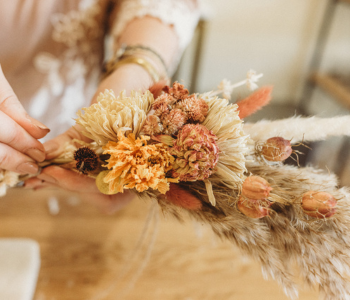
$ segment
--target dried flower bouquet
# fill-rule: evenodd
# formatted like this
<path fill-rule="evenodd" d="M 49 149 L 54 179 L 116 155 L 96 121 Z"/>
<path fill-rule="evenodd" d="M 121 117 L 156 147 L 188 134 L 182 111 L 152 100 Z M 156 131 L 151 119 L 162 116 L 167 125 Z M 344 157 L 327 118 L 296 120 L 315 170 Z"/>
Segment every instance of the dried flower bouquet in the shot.
<path fill-rule="evenodd" d="M 326 119 L 297 117 L 273 122 L 267 121 L 243 125 L 243 119 L 270 101 L 272 87 L 263 87 L 236 104 L 229 104 L 229 100 L 219 98 L 220 93 L 228 99 L 236 85 L 246 84 L 254 89 L 259 75 L 250 72 L 247 79 L 235 85 L 223 80 L 218 91 L 190 95 L 183 85 L 175 82 L 172 87 L 165 86 L 159 94 L 132 92 L 128 98 L 124 92 L 117 97 L 108 89 L 98 97 L 97 103 L 78 113 L 77 124 L 83 127 L 83 134 L 93 141 L 89 144 L 77 141 L 76 145 L 68 145 L 63 156 L 43 164 L 61 164 L 94 178 L 101 192 L 107 194 L 123 193 L 124 189 L 130 189 L 141 198 L 157 201 L 164 213 L 170 214 L 181 220 L 186 213 L 200 222 L 209 224 L 217 235 L 234 243 L 244 252 L 249 254 L 261 263 L 263 273 L 266 277 L 276 279 L 290 298 L 297 298 L 298 293 L 294 278 L 300 275 L 309 286 L 317 285 L 323 298 L 335 300 L 350 299 L 350 284 L 347 278 L 350 274 L 350 205 L 350 192 L 348 188 L 338 189 L 336 176 L 310 167 L 303 168 L 284 165 L 283 161 L 295 152 L 292 143 L 321 140 L 333 135 L 350 135 L 350 116 L 345 116 Z M 17 182 L 11 172 L 3 171 L 0 175 L 1 191 Z M 300 271 L 296 276 L 292 271 L 295 263 Z"/>

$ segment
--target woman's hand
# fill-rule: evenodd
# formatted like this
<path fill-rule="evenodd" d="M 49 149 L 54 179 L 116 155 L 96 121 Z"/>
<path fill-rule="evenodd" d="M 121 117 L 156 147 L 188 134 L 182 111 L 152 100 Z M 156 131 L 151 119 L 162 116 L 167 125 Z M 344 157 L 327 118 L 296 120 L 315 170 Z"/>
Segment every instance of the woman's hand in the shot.
<path fill-rule="evenodd" d="M 47 187 L 59 187 L 68 190 L 80 193 L 83 199 L 93 203 L 101 210 L 107 213 L 112 213 L 120 209 L 132 200 L 134 194 L 126 189 L 123 194 L 109 195 L 105 195 L 100 193 L 95 184 L 95 180 L 84 175 L 55 166 L 51 166 L 43 169 L 40 175 L 25 182 L 25 187 L 37 189 Z M 145 70 L 137 65 L 129 64 L 131 65 L 125 65 L 119 68 L 101 83 L 94 97 L 92 103 L 94 103 L 97 96 L 106 89 L 113 89 L 117 96 L 124 88 L 128 93 L 132 90 L 139 90 L 143 91 L 149 88 L 152 84 L 152 80 Z M 63 134 L 45 143 L 44 145 L 46 152 L 46 159 L 51 159 L 56 157 L 62 153 L 66 142 L 71 142 L 74 138 L 87 142 L 91 141 L 82 135 L 79 126 L 74 126 Z"/>
<path fill-rule="evenodd" d="M 23 108 L 5 77 L 0 66 L 0 147 L 0 168 L 23 174 L 36 174 L 38 170 L 37 162 L 42 162 L 45 158 L 45 151 L 43 146 L 37 139 L 44 137 L 50 130 L 44 125 L 38 121 L 30 117 Z"/>

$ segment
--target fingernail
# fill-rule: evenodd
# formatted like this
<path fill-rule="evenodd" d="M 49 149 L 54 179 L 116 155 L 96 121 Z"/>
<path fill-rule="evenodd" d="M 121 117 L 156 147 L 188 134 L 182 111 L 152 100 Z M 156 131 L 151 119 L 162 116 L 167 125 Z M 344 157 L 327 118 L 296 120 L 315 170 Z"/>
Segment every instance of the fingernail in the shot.
<path fill-rule="evenodd" d="M 30 119 L 31 123 L 37 127 L 42 130 L 44 130 L 48 132 L 50 132 L 50 129 L 46 126 L 37 120 L 29 116 L 27 117 Z"/>
<path fill-rule="evenodd" d="M 55 183 L 53 184 L 57 183 L 57 180 L 53 177 L 47 174 L 40 174 L 38 177 L 38 178 L 48 182 L 51 183 Z"/>
<path fill-rule="evenodd" d="M 52 153 L 57 150 L 58 150 L 59 146 L 59 144 L 57 142 L 53 141 L 49 141 L 43 144 L 46 154 L 47 155 L 51 154 Z"/>
<path fill-rule="evenodd" d="M 35 148 L 30 148 L 32 149 L 27 150 L 27 152 L 26 152 L 30 157 L 39 162 L 40 162 L 44 161 L 45 157 L 46 156 L 44 152 L 40 150 Z"/>
<path fill-rule="evenodd" d="M 33 162 L 26 162 L 21 164 L 17 167 L 17 169 L 18 171 L 23 174 L 36 174 L 38 171 L 38 166 Z"/>

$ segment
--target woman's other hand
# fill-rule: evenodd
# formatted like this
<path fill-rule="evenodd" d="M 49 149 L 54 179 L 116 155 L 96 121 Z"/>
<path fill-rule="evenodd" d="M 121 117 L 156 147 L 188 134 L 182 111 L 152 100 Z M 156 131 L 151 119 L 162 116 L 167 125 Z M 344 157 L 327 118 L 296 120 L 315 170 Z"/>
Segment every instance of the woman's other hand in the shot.
<path fill-rule="evenodd" d="M 0 147 L 0 168 L 23 174 L 36 174 L 38 170 L 37 162 L 42 162 L 45 158 L 45 150 L 42 144 L 37 140 L 45 136 L 50 130 L 44 125 L 38 121 L 30 117 L 22 106 L 4 75 L 0 66 Z"/>
<path fill-rule="evenodd" d="M 131 201 L 134 196 L 133 193 L 127 190 L 122 193 L 114 195 L 105 195 L 100 193 L 95 184 L 95 180 L 84 175 L 55 166 L 51 166 L 43 169 L 40 175 L 25 182 L 25 187 L 37 189 L 48 187 L 57 187 L 72 191 L 79 193 L 82 199 L 93 204 L 105 213 L 113 213 L 123 207 Z M 132 90 L 139 90 L 144 91 L 150 88 L 152 81 L 149 75 L 143 68 L 133 64 L 121 66 L 108 77 L 102 81 L 94 97 L 93 103 L 97 96 L 106 89 L 112 89 L 117 96 L 124 88 L 128 94 Z M 67 142 L 71 142 L 74 139 L 82 140 L 89 143 L 91 141 L 81 134 L 80 126 L 74 126 L 64 133 L 44 144 L 46 152 L 46 159 L 51 159 L 60 155 Z"/>

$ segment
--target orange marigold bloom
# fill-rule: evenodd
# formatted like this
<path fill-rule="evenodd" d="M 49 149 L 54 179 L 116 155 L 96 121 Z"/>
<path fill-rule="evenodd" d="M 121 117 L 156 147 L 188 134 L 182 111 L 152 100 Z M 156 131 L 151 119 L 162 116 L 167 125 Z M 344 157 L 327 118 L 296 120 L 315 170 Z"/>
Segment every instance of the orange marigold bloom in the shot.
<path fill-rule="evenodd" d="M 166 172 L 171 170 L 174 159 L 167 150 L 166 146 L 162 144 L 147 145 L 147 141 L 151 138 L 147 136 L 141 136 L 135 140 L 135 135 L 131 133 L 126 138 L 122 132 L 118 132 L 118 142 L 109 141 L 103 148 L 105 153 L 110 155 L 106 167 L 111 170 L 103 180 L 109 184 L 110 193 L 121 192 L 125 189 L 131 189 L 135 188 L 139 193 L 150 188 L 158 190 L 164 194 L 169 190 L 169 182 L 177 182 L 177 179 L 166 178 Z"/>

